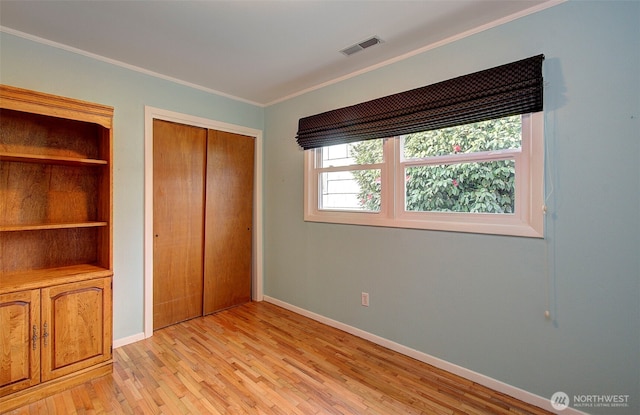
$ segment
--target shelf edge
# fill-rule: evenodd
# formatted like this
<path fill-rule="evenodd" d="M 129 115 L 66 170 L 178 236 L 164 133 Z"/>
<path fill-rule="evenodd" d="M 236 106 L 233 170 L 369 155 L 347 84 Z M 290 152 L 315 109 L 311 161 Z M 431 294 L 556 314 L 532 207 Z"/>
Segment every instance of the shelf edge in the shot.
<path fill-rule="evenodd" d="M 0 273 L 0 294 L 43 288 L 49 286 L 105 277 L 109 277 L 113 276 L 113 271 L 106 268 L 91 264 L 74 265 L 61 267 L 32 270 L 19 271 L 7 273 Z"/>
<path fill-rule="evenodd" d="M 107 160 L 69 157 L 63 156 L 52 156 L 40 154 L 16 153 L 4 152 L 0 152 L 0 161 L 34 163 L 47 164 L 72 165 L 85 166 L 105 166 L 109 164 Z"/>
<path fill-rule="evenodd" d="M 29 231 L 42 230 L 65 229 L 81 228 L 98 227 L 104 227 L 108 226 L 108 222 L 96 221 L 91 221 L 89 222 L 56 223 L 48 224 L 40 224 L 18 225 L 0 225 L 0 232 L 8 232 Z"/>

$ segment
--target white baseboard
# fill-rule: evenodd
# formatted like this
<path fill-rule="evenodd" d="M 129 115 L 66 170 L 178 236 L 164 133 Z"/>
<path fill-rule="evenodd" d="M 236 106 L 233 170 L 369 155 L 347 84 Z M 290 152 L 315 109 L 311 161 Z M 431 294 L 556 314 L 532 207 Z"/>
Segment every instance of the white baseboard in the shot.
<path fill-rule="evenodd" d="M 359 337 L 441 369 L 520 400 L 527 403 L 544 409 L 556 413 L 552 406 L 549 398 L 542 397 L 473 371 L 438 358 L 405 346 L 365 331 L 290 304 L 269 296 L 265 295 L 263 300 L 317 321 Z M 568 408 L 561 411 L 561 415 L 586 415 L 585 413 L 573 408 Z"/>
<path fill-rule="evenodd" d="M 113 348 L 117 348 L 145 339 L 145 336 L 143 332 L 140 332 L 140 333 L 130 336 L 123 338 L 117 339 L 113 341 Z"/>

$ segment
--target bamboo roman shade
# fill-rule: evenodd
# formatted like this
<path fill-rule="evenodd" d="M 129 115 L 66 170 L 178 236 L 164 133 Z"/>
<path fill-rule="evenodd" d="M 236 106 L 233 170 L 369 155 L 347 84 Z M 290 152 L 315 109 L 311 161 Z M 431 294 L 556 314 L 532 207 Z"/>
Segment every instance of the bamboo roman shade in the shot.
<path fill-rule="evenodd" d="M 513 115 L 541 111 L 543 107 L 543 88 L 542 65 L 544 54 L 426 86 L 300 119 L 298 133 L 296 138 L 299 145 L 306 150 L 319 147 L 393 136 L 437 129 Z"/>

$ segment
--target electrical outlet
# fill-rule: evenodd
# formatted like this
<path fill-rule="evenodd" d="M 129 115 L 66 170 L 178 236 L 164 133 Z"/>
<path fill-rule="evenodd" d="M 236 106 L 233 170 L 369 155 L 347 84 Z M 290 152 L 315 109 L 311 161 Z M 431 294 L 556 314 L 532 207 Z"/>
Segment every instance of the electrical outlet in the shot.
<path fill-rule="evenodd" d="M 361 305 L 367 307 L 369 306 L 369 293 L 363 292 L 362 291 L 361 298 Z"/>

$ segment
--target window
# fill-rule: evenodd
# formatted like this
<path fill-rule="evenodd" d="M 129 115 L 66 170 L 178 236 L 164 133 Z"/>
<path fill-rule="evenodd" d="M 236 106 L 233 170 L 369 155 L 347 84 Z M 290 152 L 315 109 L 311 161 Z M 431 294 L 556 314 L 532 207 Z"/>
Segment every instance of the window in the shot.
<path fill-rule="evenodd" d="M 343 144 L 324 147 L 315 150 L 315 163 L 319 170 L 318 183 L 318 209 L 325 210 L 372 211 L 379 211 L 381 199 L 380 190 L 380 182 L 383 166 L 383 139 L 379 139 L 349 144 Z"/>
<path fill-rule="evenodd" d="M 312 221 L 523 236 L 543 237 L 543 112 L 537 112 L 387 138 L 353 142 L 305 150 L 305 220 Z"/>
<path fill-rule="evenodd" d="M 544 85 L 542 73 L 544 54 L 528 58 L 399 93 L 305 117 L 300 119 L 296 141 L 305 151 L 305 220 L 342 223 L 538 237 L 543 237 L 543 105 Z"/>

